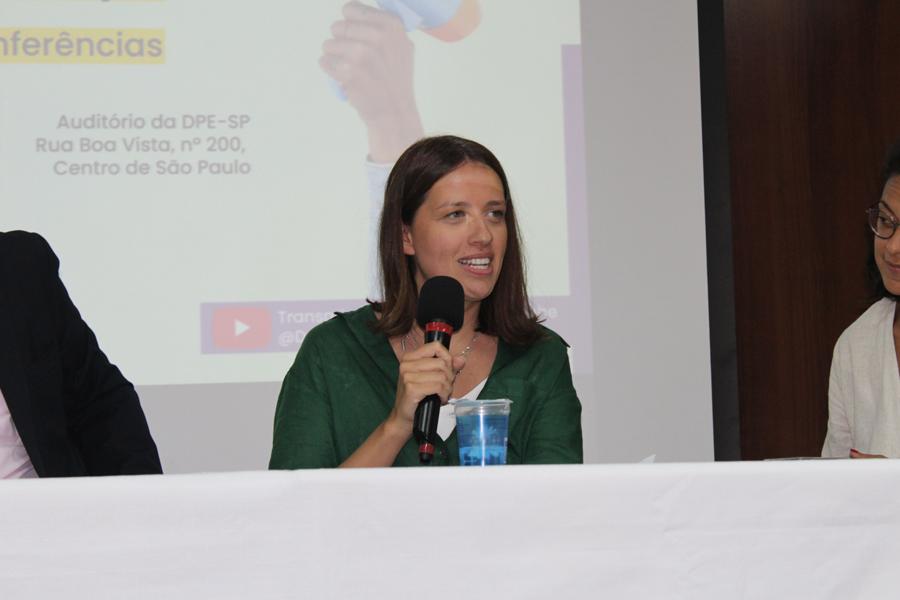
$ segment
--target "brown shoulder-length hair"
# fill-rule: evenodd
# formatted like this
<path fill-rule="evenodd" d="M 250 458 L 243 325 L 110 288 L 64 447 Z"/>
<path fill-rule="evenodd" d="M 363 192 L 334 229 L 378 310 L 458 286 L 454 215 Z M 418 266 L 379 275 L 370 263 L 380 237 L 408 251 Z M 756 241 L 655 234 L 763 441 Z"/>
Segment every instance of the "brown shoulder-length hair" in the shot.
<path fill-rule="evenodd" d="M 493 291 L 480 305 L 478 330 L 498 337 L 511 345 L 526 346 L 538 340 L 543 335 L 539 322 L 529 303 L 526 288 L 524 264 L 516 218 L 506 175 L 499 161 L 489 149 L 474 141 L 454 136 L 446 135 L 421 139 L 408 148 L 399 158 L 388 177 L 380 225 L 379 256 L 382 284 L 383 302 L 369 302 L 382 316 L 372 327 L 390 337 L 407 333 L 413 325 L 418 295 L 414 277 L 415 267 L 414 257 L 405 255 L 403 249 L 402 225 L 410 226 L 416 212 L 423 203 L 428 192 L 439 179 L 466 163 L 482 164 L 493 170 L 502 183 L 506 208 L 507 242 L 503 264 Z"/>

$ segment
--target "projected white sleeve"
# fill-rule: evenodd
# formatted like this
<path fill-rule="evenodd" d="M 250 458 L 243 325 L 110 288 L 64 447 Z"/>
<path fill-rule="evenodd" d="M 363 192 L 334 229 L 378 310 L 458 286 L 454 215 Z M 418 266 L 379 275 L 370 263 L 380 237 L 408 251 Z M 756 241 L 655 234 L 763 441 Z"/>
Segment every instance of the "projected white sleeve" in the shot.
<path fill-rule="evenodd" d="M 369 299 L 381 299 L 380 270 L 378 258 L 378 249 L 380 220 L 386 184 L 392 165 L 367 161 L 366 166 L 370 206 L 369 235 Z"/>

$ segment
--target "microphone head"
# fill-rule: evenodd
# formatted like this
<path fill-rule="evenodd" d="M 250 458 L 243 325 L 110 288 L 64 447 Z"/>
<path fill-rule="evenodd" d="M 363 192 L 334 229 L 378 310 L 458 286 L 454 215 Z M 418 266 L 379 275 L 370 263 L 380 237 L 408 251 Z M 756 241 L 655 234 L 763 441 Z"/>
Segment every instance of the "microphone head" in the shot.
<path fill-rule="evenodd" d="M 430 19 L 424 19 L 421 27 L 425 33 L 445 42 L 456 42 L 470 35 L 479 25 L 481 18 L 481 14 L 478 0 L 457 0 L 453 2 L 446 2 L 445 5 L 450 5 L 457 10 L 448 16 L 432 14 Z M 432 5 L 437 4 L 432 1 Z"/>
<path fill-rule="evenodd" d="M 407 31 L 419 28 L 431 36 L 446 42 L 453 42 L 461 40 L 473 32 L 479 25 L 481 18 L 479 0 L 377 0 L 378 5 L 383 9 L 393 13 L 401 18 Z"/>
<path fill-rule="evenodd" d="M 462 326 L 464 317 L 464 292 L 460 283 L 452 277 L 444 276 L 437 276 L 426 280 L 421 289 L 419 295 L 416 320 L 419 325 L 424 328 L 426 324 L 438 320 L 446 322 L 456 331 Z"/>

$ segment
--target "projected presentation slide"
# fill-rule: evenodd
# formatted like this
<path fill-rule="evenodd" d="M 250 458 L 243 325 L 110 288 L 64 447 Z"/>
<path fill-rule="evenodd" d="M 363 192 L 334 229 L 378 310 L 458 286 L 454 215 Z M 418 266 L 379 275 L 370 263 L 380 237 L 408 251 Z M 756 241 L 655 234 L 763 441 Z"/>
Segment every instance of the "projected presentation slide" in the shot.
<path fill-rule="evenodd" d="M 306 332 L 338 311 L 353 309 L 378 296 L 374 240 L 387 173 L 401 151 L 421 136 L 450 133 L 476 139 L 493 150 L 507 170 L 525 243 L 530 291 L 547 324 L 571 343 L 574 371 L 588 371 L 591 365 L 579 7 L 577 0 L 522 2 L 518 0 L 383 0 L 352 4 L 328 0 L 3 0 L 0 16 L 0 66 L 5 87 L 0 99 L 0 230 L 34 230 L 47 238 L 61 259 L 61 276 L 109 355 L 137 385 L 278 381 L 282 378 Z"/>

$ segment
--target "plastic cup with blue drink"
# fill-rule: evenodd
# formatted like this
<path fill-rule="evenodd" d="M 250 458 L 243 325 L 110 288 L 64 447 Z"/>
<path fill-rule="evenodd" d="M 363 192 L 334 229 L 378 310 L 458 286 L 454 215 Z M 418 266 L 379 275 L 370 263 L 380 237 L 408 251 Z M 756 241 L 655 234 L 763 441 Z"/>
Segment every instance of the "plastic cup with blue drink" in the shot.
<path fill-rule="evenodd" d="M 458 437 L 460 465 L 467 466 L 506 465 L 508 428 L 511 399 L 486 399 L 484 400 L 458 400 L 453 403 Z"/>

